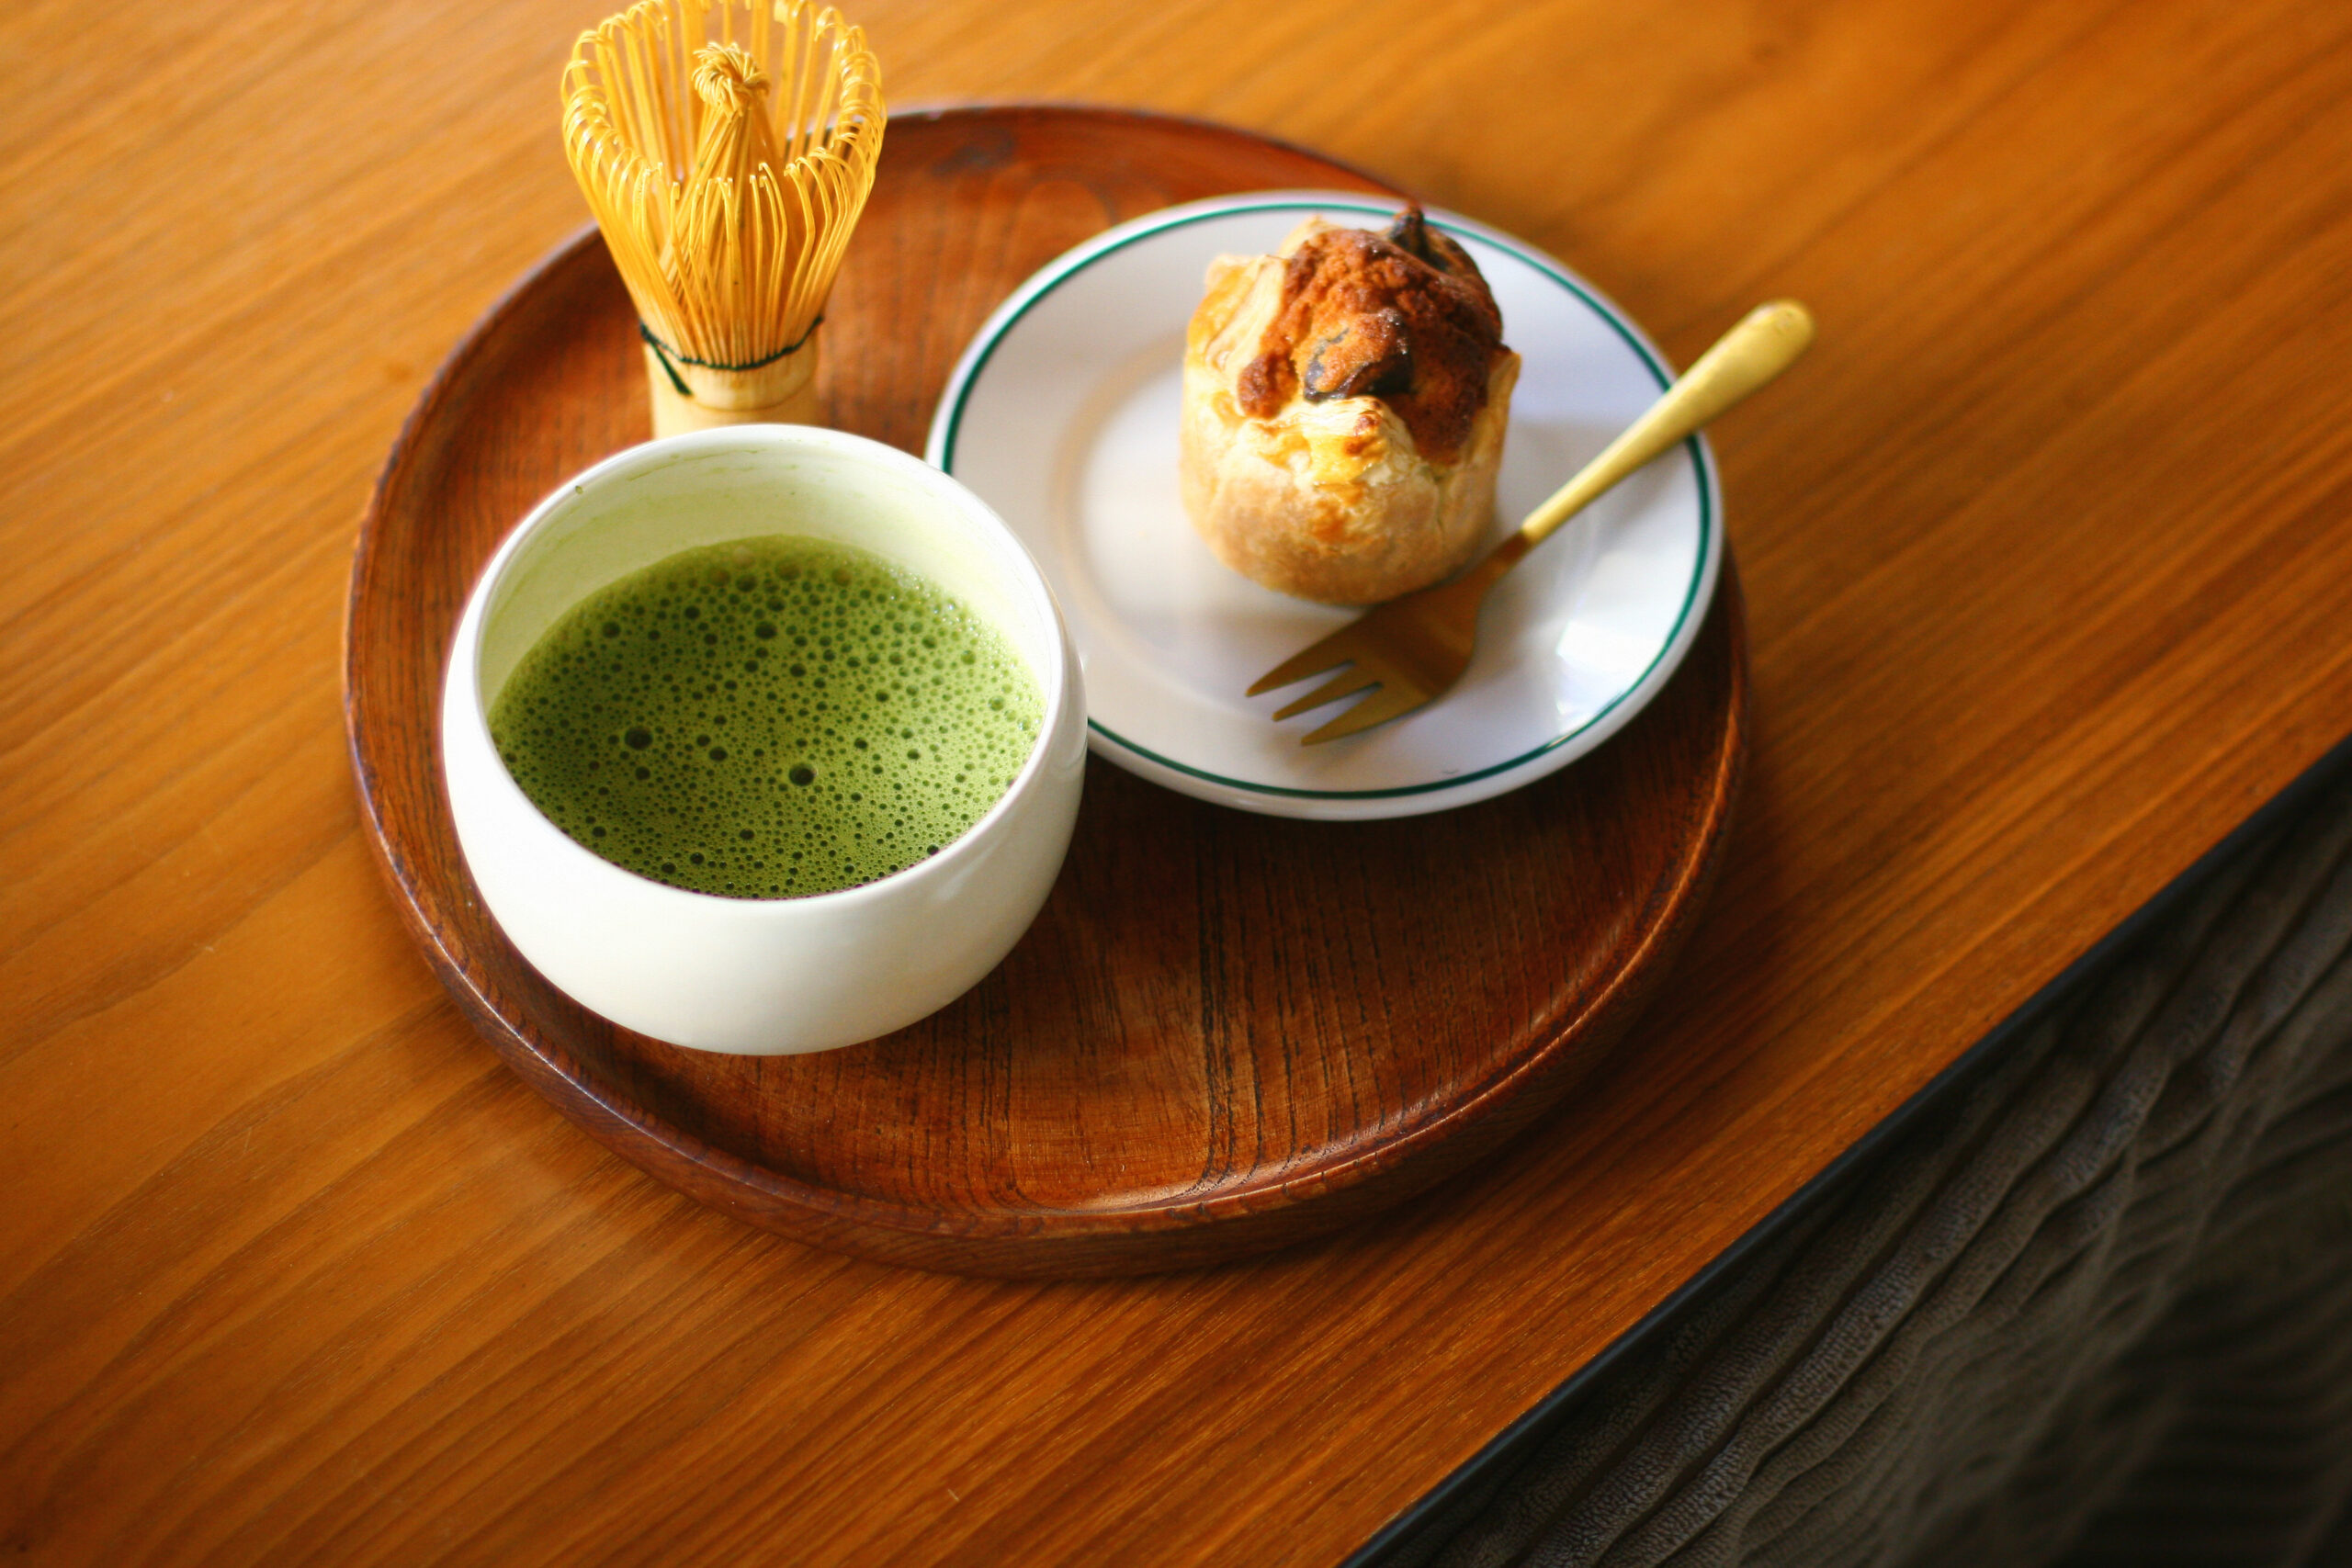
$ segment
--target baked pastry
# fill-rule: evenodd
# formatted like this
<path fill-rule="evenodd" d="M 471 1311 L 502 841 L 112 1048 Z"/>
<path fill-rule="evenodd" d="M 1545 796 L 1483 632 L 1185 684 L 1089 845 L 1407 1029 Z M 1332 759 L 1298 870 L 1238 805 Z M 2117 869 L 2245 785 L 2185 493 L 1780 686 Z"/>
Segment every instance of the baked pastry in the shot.
<path fill-rule="evenodd" d="M 1416 204 L 1380 234 L 1308 219 L 1271 256 L 1216 258 L 1186 336 L 1180 460 L 1182 500 L 1193 525 L 1221 562 L 1262 584 L 1299 597 L 1338 604 L 1375 604 L 1442 579 L 1467 562 L 1487 533 L 1519 356 L 1502 344 L 1500 315 L 1482 275 L 1457 242 L 1428 225 Z"/>

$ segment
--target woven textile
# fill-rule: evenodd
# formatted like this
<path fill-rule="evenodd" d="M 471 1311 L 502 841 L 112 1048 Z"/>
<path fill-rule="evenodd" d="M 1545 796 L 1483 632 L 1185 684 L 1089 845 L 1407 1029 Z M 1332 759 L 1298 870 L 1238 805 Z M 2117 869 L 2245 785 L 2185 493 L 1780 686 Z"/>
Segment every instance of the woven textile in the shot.
<path fill-rule="evenodd" d="M 2031 1021 L 1930 1094 L 1892 1143 L 1795 1205 L 1780 1231 L 1692 1297 L 1440 1510 L 1372 1557 L 1417 1568 L 1499 1568 L 1506 1564 L 1848 1565 L 2352 1564 L 2352 773 L 2336 757 L 2231 852 L 2196 872 L 2131 939 L 2030 1010 Z"/>

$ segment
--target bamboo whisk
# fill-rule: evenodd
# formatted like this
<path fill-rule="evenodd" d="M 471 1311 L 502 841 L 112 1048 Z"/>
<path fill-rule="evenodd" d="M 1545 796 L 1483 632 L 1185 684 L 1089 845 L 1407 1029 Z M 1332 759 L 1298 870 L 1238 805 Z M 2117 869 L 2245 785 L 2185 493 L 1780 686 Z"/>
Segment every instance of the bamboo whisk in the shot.
<path fill-rule="evenodd" d="M 853 229 L 871 188 L 887 118 L 876 62 L 860 29 L 803 0 L 642 0 L 580 38 L 562 78 L 566 152 L 641 319 L 657 435 L 746 422 L 810 423 L 815 417 L 816 331 Z"/>

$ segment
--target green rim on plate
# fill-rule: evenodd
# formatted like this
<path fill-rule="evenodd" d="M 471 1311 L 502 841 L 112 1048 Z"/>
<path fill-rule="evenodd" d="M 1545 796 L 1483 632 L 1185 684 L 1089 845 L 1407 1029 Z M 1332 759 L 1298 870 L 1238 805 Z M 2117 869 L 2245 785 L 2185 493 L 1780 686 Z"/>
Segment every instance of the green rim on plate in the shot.
<path fill-rule="evenodd" d="M 1312 198 L 1275 194 L 1259 201 L 1244 197 L 1219 198 L 1132 220 L 1073 249 L 1030 278 L 983 328 L 953 373 L 929 441 L 929 461 L 952 475 L 958 435 L 969 396 L 1000 344 L 1029 310 L 1078 273 L 1140 241 L 1182 227 L 1257 210 L 1340 211 L 1380 217 L 1393 215 L 1397 204 L 1346 195 Z M 1710 455 L 1696 434 L 1683 443 L 1698 481 L 1699 535 L 1693 567 L 1682 604 L 1653 659 L 1617 695 L 1569 729 L 1511 759 L 1464 774 L 1419 784 L 1359 790 L 1321 790 L 1257 783 L 1213 773 L 1159 754 L 1088 716 L 1088 729 L 1124 750 L 1162 767 L 1214 784 L 1254 794 L 1307 799 L 1354 800 L 1420 795 L 1460 787 L 1522 767 L 1585 734 L 1644 687 L 1663 660 L 1677 648 L 1695 611 L 1711 557 L 1715 477 Z M 1674 377 L 1619 311 L 1546 256 L 1493 230 L 1432 216 L 1435 226 L 1503 250 L 1560 285 L 1611 327 L 1655 378 L 1662 392 Z"/>

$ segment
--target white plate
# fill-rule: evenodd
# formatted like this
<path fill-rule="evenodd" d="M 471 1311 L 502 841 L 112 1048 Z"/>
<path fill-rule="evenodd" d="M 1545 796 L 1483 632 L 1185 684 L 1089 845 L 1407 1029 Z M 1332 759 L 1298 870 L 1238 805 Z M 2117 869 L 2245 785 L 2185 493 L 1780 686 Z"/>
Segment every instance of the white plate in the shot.
<path fill-rule="evenodd" d="M 1436 704 L 1356 737 L 1306 749 L 1298 737 L 1344 708 L 1335 705 L 1277 725 L 1268 716 L 1304 685 L 1252 700 L 1242 694 L 1256 676 L 1355 615 L 1266 591 L 1218 564 L 1189 525 L 1177 494 L 1177 437 L 1183 333 L 1213 255 L 1269 253 L 1307 214 L 1382 226 L 1396 205 L 1342 192 L 1276 192 L 1222 197 L 1166 209 L 1111 229 L 1046 266 L 989 317 L 954 370 L 932 428 L 926 456 L 987 499 L 1032 550 L 1064 610 L 1083 667 L 1092 749 L 1127 770 L 1188 795 L 1248 810 L 1300 818 L 1364 819 L 1436 811 L 1489 797 L 1543 777 L 1601 744 L 1661 688 L 1692 642 L 1715 585 L 1723 543 L 1713 457 L 1699 437 L 1625 482 L 1530 556 L 1489 597 L 1475 659 L 1460 684 Z M 1523 357 L 1499 479 L 1498 539 L 1631 422 L 1671 379 L 1666 363 L 1623 314 L 1557 262 L 1507 234 L 1434 209 L 1428 216 L 1464 243 L 1493 288 L 1509 342 Z"/>

